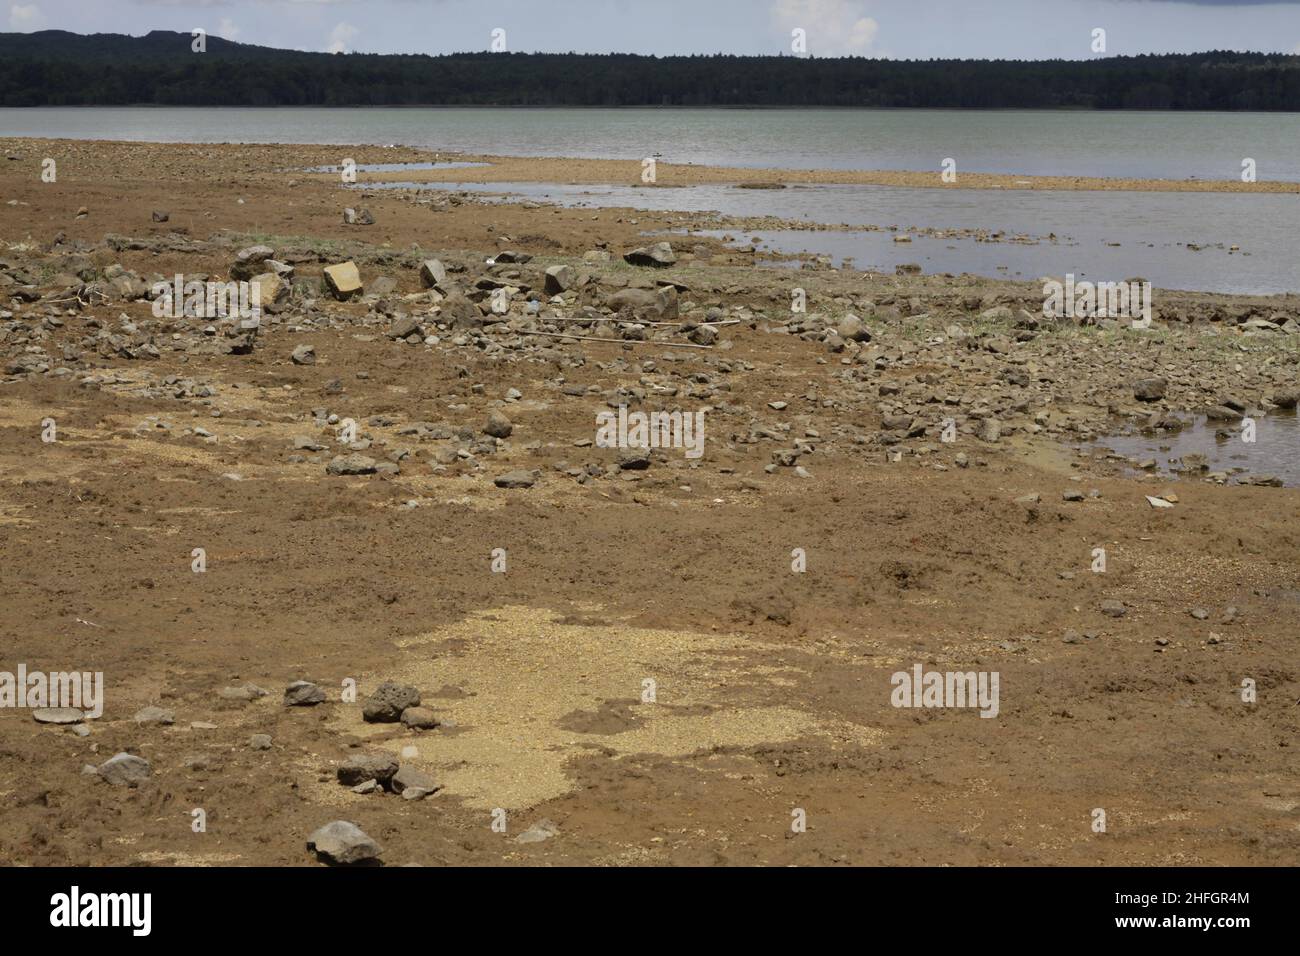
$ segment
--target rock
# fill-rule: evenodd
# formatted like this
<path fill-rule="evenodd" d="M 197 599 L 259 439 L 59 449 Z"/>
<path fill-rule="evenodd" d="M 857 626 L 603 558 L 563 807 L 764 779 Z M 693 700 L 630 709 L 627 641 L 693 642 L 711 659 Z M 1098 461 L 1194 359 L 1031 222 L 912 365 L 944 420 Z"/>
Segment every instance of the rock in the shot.
<path fill-rule="evenodd" d="M 503 250 L 496 255 L 495 262 L 503 264 L 525 264 L 533 259 L 531 254 L 510 250 Z"/>
<path fill-rule="evenodd" d="M 517 837 L 514 842 L 524 844 L 538 843 L 559 835 L 559 826 L 549 819 L 543 819 L 526 830 Z"/>
<path fill-rule="evenodd" d="M 167 726 L 175 723 L 174 712 L 154 706 L 148 706 L 137 712 L 133 718 L 137 724 L 155 724 Z"/>
<path fill-rule="evenodd" d="M 606 297 L 605 305 L 615 312 L 629 311 L 636 318 L 666 321 L 677 317 L 678 311 L 678 301 L 675 290 L 670 286 L 665 286 L 656 291 L 634 288 L 620 290 Z"/>
<path fill-rule="evenodd" d="M 421 704 L 420 692 L 414 687 L 386 680 L 363 702 L 363 718 L 368 722 L 377 722 L 390 723 L 399 721 L 403 711 L 411 707 L 417 707 Z"/>
<path fill-rule="evenodd" d="M 326 465 L 326 473 L 334 476 L 375 474 L 378 468 L 378 463 L 373 459 L 360 454 L 352 454 L 345 456 L 336 456 Z"/>
<path fill-rule="evenodd" d="M 635 249 L 625 253 L 624 260 L 631 265 L 657 267 L 667 267 L 675 264 L 677 260 L 670 244 L 665 241 L 657 243 L 652 246 Z"/>
<path fill-rule="evenodd" d="M 217 693 L 223 699 L 247 702 L 255 700 L 268 695 L 267 691 L 250 682 L 240 686 L 223 688 Z"/>
<path fill-rule="evenodd" d="M 443 287 L 446 281 L 446 269 L 439 259 L 431 259 L 423 261 L 420 267 L 420 276 L 425 288 Z"/>
<path fill-rule="evenodd" d="M 152 210 L 151 217 L 152 221 L 156 223 L 164 223 L 169 221 L 169 214 L 167 211 L 159 210 Z"/>
<path fill-rule="evenodd" d="M 32 715 L 35 721 L 39 723 L 61 725 L 81 724 L 84 719 L 83 711 L 75 708 L 60 707 L 58 708 L 37 708 L 32 711 Z"/>
<path fill-rule="evenodd" d="M 274 250 L 264 245 L 256 245 L 242 249 L 237 252 L 235 261 L 230 270 L 230 275 L 233 280 L 246 281 L 250 280 L 257 274 L 263 271 L 262 263 L 274 257 Z"/>
<path fill-rule="evenodd" d="M 552 295 L 561 293 L 571 288 L 578 278 L 574 269 L 567 265 L 557 265 L 546 268 L 544 291 Z"/>
<path fill-rule="evenodd" d="M 284 693 L 283 702 L 285 706 L 312 706 L 322 703 L 326 700 L 325 690 L 311 682 L 299 680 L 294 682 L 287 687 Z"/>
<path fill-rule="evenodd" d="M 1098 609 L 1107 616 L 1114 618 L 1119 618 L 1127 615 L 1127 607 L 1120 601 L 1107 599 L 1101 602 Z"/>
<path fill-rule="evenodd" d="M 1209 616 L 1209 612 L 1202 608 L 1192 608 L 1189 612 L 1194 619 L 1201 621 L 1207 620 Z"/>
<path fill-rule="evenodd" d="M 1015 503 L 1022 505 L 1036 505 L 1040 503 L 1042 497 L 1037 493 L 1032 493 L 1015 498 Z"/>
<path fill-rule="evenodd" d="M 409 765 L 403 764 L 392 778 L 392 791 L 401 794 L 409 788 L 417 788 L 427 793 L 433 793 L 440 789 L 431 776 Z"/>
<path fill-rule="evenodd" d="M 509 437 L 513 430 L 513 425 L 509 419 L 498 411 L 493 411 L 489 416 L 488 420 L 483 430 L 485 434 L 497 438 L 504 439 Z"/>
<path fill-rule="evenodd" d="M 404 316 L 394 321 L 388 331 L 388 336 L 393 339 L 404 339 L 414 333 L 420 333 L 421 331 L 419 320 L 411 316 Z"/>
<path fill-rule="evenodd" d="M 1283 409 L 1295 409 L 1300 402 L 1300 390 L 1295 390 L 1274 394 L 1271 399 L 1272 403 Z"/>
<path fill-rule="evenodd" d="M 295 347 L 291 355 L 292 363 L 298 365 L 314 365 L 316 361 L 315 348 L 311 345 L 300 345 Z"/>
<path fill-rule="evenodd" d="M 340 783 L 346 786 L 354 787 L 368 780 L 377 781 L 380 785 L 387 786 L 400 768 L 397 759 L 390 754 L 382 753 L 364 753 L 350 756 L 337 769 L 337 777 Z"/>
<path fill-rule="evenodd" d="M 1166 397 L 1168 384 L 1164 378 L 1152 377 L 1139 380 L 1133 383 L 1133 391 L 1135 399 L 1148 402 L 1161 400 Z"/>
<path fill-rule="evenodd" d="M 1151 496 L 1144 496 L 1151 507 L 1159 509 L 1166 509 L 1175 507 L 1173 503 L 1164 499 Z"/>
<path fill-rule="evenodd" d="M 716 327 L 709 325 L 699 325 L 691 331 L 688 337 L 692 342 L 700 345 L 711 346 L 716 342 L 718 335 Z"/>
<path fill-rule="evenodd" d="M 634 471 L 646 470 L 652 465 L 649 450 L 640 448 L 632 448 L 624 451 L 618 458 L 618 466 L 621 470 Z"/>
<path fill-rule="evenodd" d="M 249 745 L 250 749 L 258 751 L 266 751 L 271 749 L 273 745 L 273 741 L 271 736 L 267 734 L 255 734 L 250 737 Z"/>
<path fill-rule="evenodd" d="M 378 861 L 382 851 L 380 846 L 354 823 L 338 820 L 323 826 L 310 834 L 306 848 L 324 862 L 340 865 L 352 865 Z"/>
<path fill-rule="evenodd" d="M 262 311 L 273 314 L 280 312 L 289 306 L 292 292 L 289 282 L 279 274 L 272 272 L 256 275 L 250 282 L 250 296 L 255 295 L 258 306 Z"/>
<path fill-rule="evenodd" d="M 324 277 L 327 287 L 335 299 L 345 300 L 361 294 L 363 290 L 358 268 L 352 260 L 343 263 L 329 266 L 323 270 Z"/>
<path fill-rule="evenodd" d="M 865 324 L 859 317 L 853 314 L 846 314 L 836 327 L 836 332 L 842 339 L 863 343 L 871 341 L 872 336 Z"/>
<path fill-rule="evenodd" d="M 449 295 L 440 305 L 439 319 L 453 329 L 460 330 L 475 330 L 481 328 L 484 323 L 484 317 L 482 312 L 476 304 L 460 295 Z"/>
<path fill-rule="evenodd" d="M 1086 496 L 1082 491 L 1075 489 L 1071 489 L 1062 493 L 1062 500 L 1068 502 L 1078 502 L 1086 500 Z"/>
<path fill-rule="evenodd" d="M 411 729 L 435 729 L 441 724 L 433 711 L 420 707 L 409 707 L 402 711 L 400 720 L 402 724 Z"/>
<path fill-rule="evenodd" d="M 523 489 L 530 488 L 536 483 L 537 477 L 533 472 L 517 470 L 499 476 L 494 479 L 495 487 L 509 489 Z"/>
<path fill-rule="evenodd" d="M 343 220 L 345 225 L 373 225 L 375 220 L 372 214 L 368 209 L 363 207 L 359 209 L 345 208 L 343 211 Z"/>
<path fill-rule="evenodd" d="M 999 441 L 1002 433 L 1001 424 L 997 419 L 990 418 L 983 421 L 978 432 L 978 436 L 982 441 L 990 443 L 995 443 Z"/>
<path fill-rule="evenodd" d="M 150 763 L 141 757 L 123 752 L 120 752 L 98 767 L 99 776 L 114 786 L 135 786 L 148 779 L 152 771 Z"/>

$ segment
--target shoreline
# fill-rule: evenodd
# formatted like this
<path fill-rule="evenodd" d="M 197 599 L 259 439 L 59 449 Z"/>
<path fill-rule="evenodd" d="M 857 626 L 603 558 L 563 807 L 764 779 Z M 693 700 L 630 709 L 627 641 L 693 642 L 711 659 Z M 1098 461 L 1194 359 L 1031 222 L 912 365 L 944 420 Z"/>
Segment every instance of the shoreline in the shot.
<path fill-rule="evenodd" d="M 303 162 L 302 176 L 326 181 L 336 179 L 338 174 L 305 172 L 310 165 L 336 165 L 344 156 L 358 159 L 359 166 L 372 162 L 483 162 L 488 166 L 437 170 L 406 170 L 372 173 L 358 172 L 357 184 L 411 182 L 418 184 L 520 182 L 560 184 L 635 185 L 648 189 L 706 185 L 788 188 L 809 185 L 865 185 L 956 190 L 1237 193 L 1242 194 L 1300 194 L 1300 182 L 1265 180 L 1252 183 L 1224 180 L 1051 176 L 957 171 L 955 183 L 944 183 L 941 171 L 753 168 L 657 162 L 655 184 L 642 184 L 642 159 L 604 159 L 577 157 L 507 156 L 498 154 L 440 150 L 400 145 L 265 143 L 181 143 L 149 141 L 23 137 L 0 137 L 0 153 L 22 147 L 83 148 L 90 144 L 102 149 L 163 150 L 216 150 L 279 151 L 291 149 L 334 158 L 323 163 Z"/>

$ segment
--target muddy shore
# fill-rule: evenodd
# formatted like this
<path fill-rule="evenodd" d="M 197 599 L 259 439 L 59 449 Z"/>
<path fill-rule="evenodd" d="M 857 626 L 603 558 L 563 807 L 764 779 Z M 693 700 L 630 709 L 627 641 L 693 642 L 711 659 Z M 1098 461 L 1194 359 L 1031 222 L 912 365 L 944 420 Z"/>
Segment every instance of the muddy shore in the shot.
<path fill-rule="evenodd" d="M 1189 460 L 1179 476 L 1145 475 L 1093 445 L 1120 423 L 1162 434 L 1181 414 L 1210 410 L 1229 431 L 1244 417 L 1291 413 L 1300 380 L 1300 298 L 1157 291 L 1153 326 L 1045 320 L 1041 286 L 972 276 L 766 269 L 756 254 L 669 230 L 719 228 L 710 215 L 485 203 L 464 194 L 349 191 L 302 168 L 339 162 L 339 147 L 80 143 L 1 139 L 0 158 L 0 633 L 0 669 L 102 671 L 104 714 L 72 725 L 38 724 L 29 708 L 2 708 L 0 863 L 316 865 L 307 836 L 333 819 L 351 820 L 381 846 L 384 864 L 1296 864 L 1300 859 L 1300 785 L 1295 776 L 1300 608 L 1300 492 L 1256 467 L 1218 475 Z M 179 274 L 190 280 L 259 279 L 270 303 L 255 330 L 225 317 L 159 316 L 153 285 Z M 616 409 L 704 414 L 703 454 L 596 446 L 598 414 Z M 999 710 L 893 707 L 892 676 L 914 668 L 999 674 Z M 640 165 L 503 159 L 490 168 L 452 170 L 456 180 L 635 181 Z M 368 720 L 363 708 L 385 681 L 418 689 L 427 723 Z M 771 172 L 659 166 L 659 182 L 757 182 Z M 122 751 L 149 762 L 142 778 L 116 786 L 103 765 Z M 428 161 L 427 153 L 348 147 L 358 163 Z M 352 262 L 362 288 L 333 292 L 324 270 Z M 403 784 L 351 782 L 388 760 L 404 769 Z M 44 156 L 58 157 L 57 182 L 40 181 Z"/>

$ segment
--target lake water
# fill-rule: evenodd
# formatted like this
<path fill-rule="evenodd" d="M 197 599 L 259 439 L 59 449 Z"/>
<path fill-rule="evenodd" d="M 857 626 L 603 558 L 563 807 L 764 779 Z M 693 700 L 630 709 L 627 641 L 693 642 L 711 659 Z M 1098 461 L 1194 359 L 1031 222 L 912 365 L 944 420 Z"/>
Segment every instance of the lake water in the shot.
<path fill-rule="evenodd" d="M 192 108 L 0 108 L 0 135 L 194 142 L 292 142 L 405 145 L 474 153 L 638 159 L 659 152 L 663 161 L 768 168 L 892 169 L 938 170 L 944 158 L 953 157 L 960 171 L 1126 177 L 1234 179 L 1245 156 L 1255 160 L 1259 177 L 1300 182 L 1300 114 L 1234 113 L 873 110 L 428 109 Z M 855 268 L 892 270 L 899 263 L 920 263 L 924 270 L 1025 278 L 1068 273 L 1105 282 L 1139 276 L 1165 288 L 1246 293 L 1300 292 L 1300 258 L 1293 253 L 1293 232 L 1300 219 L 1300 196 L 1180 193 L 948 190 L 836 185 L 758 192 L 722 186 L 663 189 L 497 184 L 489 188 L 553 202 L 780 217 L 815 223 L 949 229 L 988 229 L 1041 237 L 1035 244 L 986 243 L 967 238 L 915 237 L 906 245 L 881 232 L 771 232 L 755 236 L 774 253 L 805 251 L 851 260 Z"/>
<path fill-rule="evenodd" d="M 661 152 L 664 162 L 767 168 L 939 170 L 945 157 L 956 161 L 958 171 L 1182 179 L 1237 179 L 1245 157 L 1255 159 L 1259 179 L 1300 181 L 1300 114 L 1248 113 L 777 109 L 770 110 L 664 109 L 266 108 L 97 107 L 0 109 L 0 135 L 192 142 L 281 142 L 400 145 L 489 154 L 639 159 Z"/>

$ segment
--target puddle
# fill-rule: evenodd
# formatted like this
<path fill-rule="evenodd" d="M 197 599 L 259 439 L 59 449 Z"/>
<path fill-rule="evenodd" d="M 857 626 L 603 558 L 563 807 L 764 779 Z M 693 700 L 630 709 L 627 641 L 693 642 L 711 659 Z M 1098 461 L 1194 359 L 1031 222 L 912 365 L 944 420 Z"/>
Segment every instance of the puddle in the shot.
<path fill-rule="evenodd" d="M 1294 412 L 1257 417 L 1254 443 L 1243 441 L 1241 421 L 1208 422 L 1205 416 L 1196 416 L 1179 432 L 1153 436 L 1139 433 L 1135 429 L 1091 443 L 1089 447 L 1104 448 L 1138 462 L 1155 460 L 1156 468 L 1147 470 L 1166 475 L 1181 473 L 1191 479 L 1215 472 L 1227 473 L 1230 483 L 1249 484 L 1251 479 L 1269 475 L 1279 478 L 1288 487 L 1300 486 L 1300 420 Z M 1201 472 L 1176 470 L 1186 457 L 1202 455 L 1207 469 Z M 1220 432 L 1227 434 L 1228 438 L 1217 437 Z"/>

